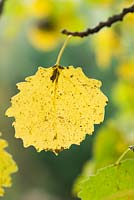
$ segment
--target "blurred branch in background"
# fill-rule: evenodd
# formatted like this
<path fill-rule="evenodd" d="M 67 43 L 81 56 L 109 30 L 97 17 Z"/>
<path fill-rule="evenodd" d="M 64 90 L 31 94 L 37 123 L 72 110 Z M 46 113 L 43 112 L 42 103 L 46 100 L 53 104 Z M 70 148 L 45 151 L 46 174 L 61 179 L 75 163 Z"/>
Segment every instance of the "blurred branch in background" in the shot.
<path fill-rule="evenodd" d="M 111 25 L 113 25 L 115 23 L 123 20 L 124 16 L 128 14 L 129 13 L 134 13 L 134 4 L 129 7 L 127 8 L 124 8 L 120 14 L 117 14 L 113 16 L 108 18 L 108 20 L 104 22 L 100 22 L 97 26 L 93 28 L 89 28 L 85 31 L 81 32 L 71 32 L 67 30 L 66 29 L 62 30 L 62 33 L 66 35 L 70 35 L 80 37 L 84 37 L 88 36 L 92 34 L 94 34 L 98 32 L 105 27 L 111 27 Z"/>
<path fill-rule="evenodd" d="M 0 0 L 0 16 L 2 14 L 4 6 L 6 0 Z"/>

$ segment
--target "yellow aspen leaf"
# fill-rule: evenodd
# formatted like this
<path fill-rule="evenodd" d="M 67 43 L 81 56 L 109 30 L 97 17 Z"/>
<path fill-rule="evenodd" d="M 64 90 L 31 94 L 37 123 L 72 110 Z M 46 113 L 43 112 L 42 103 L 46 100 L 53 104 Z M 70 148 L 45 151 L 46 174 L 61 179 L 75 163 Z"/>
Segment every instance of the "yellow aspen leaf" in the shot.
<path fill-rule="evenodd" d="M 18 170 L 16 169 L 18 169 L 16 164 L 12 158 L 12 156 L 3 149 L 8 146 L 7 142 L 5 140 L 1 139 L 0 140 L 0 196 L 1 198 L 4 194 L 4 188 L 6 187 L 10 187 L 11 185 L 11 177 L 10 175 L 15 172 Z"/>
<path fill-rule="evenodd" d="M 75 68 L 72 66 L 66 67 L 56 66 L 58 65 L 49 68 L 45 68 L 39 67 L 37 73 L 31 77 L 27 77 L 25 82 L 22 82 L 16 85 L 20 91 L 16 96 L 12 97 L 12 106 L 7 110 L 6 114 L 10 117 L 14 116 L 16 121 L 12 124 L 15 128 L 15 134 L 16 138 L 22 138 L 24 143 L 25 148 L 32 145 L 39 151 L 44 150 L 50 150 L 56 153 L 60 152 L 61 150 L 69 148 L 73 144 L 79 145 L 81 141 L 85 138 L 86 134 L 91 134 L 94 130 L 94 124 L 98 124 L 103 121 L 104 117 L 104 108 L 107 102 L 107 98 L 100 90 L 101 82 L 97 80 L 90 79 L 84 75 L 81 68 Z"/>

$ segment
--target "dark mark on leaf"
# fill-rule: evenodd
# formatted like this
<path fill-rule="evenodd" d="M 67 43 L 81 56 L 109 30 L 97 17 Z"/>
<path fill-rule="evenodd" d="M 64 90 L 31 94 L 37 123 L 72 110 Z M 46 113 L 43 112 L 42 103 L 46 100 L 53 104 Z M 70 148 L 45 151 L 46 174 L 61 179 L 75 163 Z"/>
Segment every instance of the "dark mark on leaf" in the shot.
<path fill-rule="evenodd" d="M 50 76 L 50 80 L 52 80 L 52 82 L 56 81 L 57 83 L 58 79 L 58 78 L 60 74 L 58 68 L 55 68 L 51 77 Z"/>

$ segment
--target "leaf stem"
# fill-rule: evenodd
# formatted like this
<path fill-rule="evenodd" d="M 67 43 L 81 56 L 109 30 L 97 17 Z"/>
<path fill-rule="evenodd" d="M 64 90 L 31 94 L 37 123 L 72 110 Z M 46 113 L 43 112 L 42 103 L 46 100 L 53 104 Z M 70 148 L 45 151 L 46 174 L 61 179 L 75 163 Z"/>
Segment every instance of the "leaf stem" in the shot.
<path fill-rule="evenodd" d="M 130 148 L 126 149 L 118 159 L 115 164 L 115 165 L 119 165 L 120 162 L 123 158 L 130 150 Z"/>
<path fill-rule="evenodd" d="M 69 39 L 73 36 L 69 35 L 65 41 L 58 55 L 57 60 L 55 65 L 58 66 L 59 66 L 60 61 L 65 48 L 67 46 Z"/>

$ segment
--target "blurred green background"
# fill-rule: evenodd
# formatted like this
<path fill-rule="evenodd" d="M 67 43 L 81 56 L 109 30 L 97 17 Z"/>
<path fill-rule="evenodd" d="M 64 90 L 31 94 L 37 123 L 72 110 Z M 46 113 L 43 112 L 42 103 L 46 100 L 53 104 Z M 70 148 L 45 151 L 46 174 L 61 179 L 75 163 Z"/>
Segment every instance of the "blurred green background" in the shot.
<path fill-rule="evenodd" d="M 134 104 L 134 54 L 133 47 L 134 41 L 133 37 L 134 29 L 132 25 L 134 22 L 134 17 L 129 15 L 123 22 L 115 25 L 110 30 L 106 29 L 96 35 L 81 39 L 74 38 L 69 42 L 61 61 L 62 66 L 67 66 L 71 65 L 82 68 L 86 75 L 95 79 L 101 80 L 103 84 L 102 90 L 110 100 L 106 109 L 105 121 L 101 124 L 96 126 L 93 136 L 87 136 L 80 146 L 72 145 L 69 150 L 65 150 L 57 156 L 50 152 L 43 151 L 39 153 L 32 147 L 24 148 L 21 139 L 14 139 L 14 129 L 12 126 L 13 119 L 6 117 L 4 113 L 10 105 L 10 98 L 17 93 L 16 83 L 24 81 L 25 77 L 32 75 L 37 71 L 38 66 L 49 67 L 54 65 L 59 51 L 65 38 L 60 32 L 64 28 L 71 30 L 85 30 L 86 27 L 91 27 L 104 20 L 115 13 L 120 12 L 124 6 L 130 5 L 129 1 L 125 1 L 99 0 L 100 1 L 80 0 L 60 0 L 56 1 L 52 0 L 32 0 L 28 1 L 20 0 L 6 0 L 0 19 L 0 115 L 0 130 L 2 133 L 2 137 L 8 141 L 9 145 L 8 151 L 12 154 L 14 159 L 18 165 L 19 169 L 18 173 L 13 175 L 13 185 L 10 189 L 6 189 L 6 193 L 3 199 L 8 200 L 14 199 L 19 200 L 69 200 L 77 199 L 72 193 L 72 188 L 77 177 L 81 174 L 83 167 L 87 161 L 94 162 L 95 167 L 94 170 L 114 161 L 125 149 L 125 147 L 133 141 L 134 128 L 133 124 Z M 104 157 L 108 159 L 103 162 Z M 114 138 L 113 142 L 111 142 L 111 138 Z M 106 151 L 108 155 L 104 155 Z M 88 172 L 90 171 L 88 166 Z"/>

